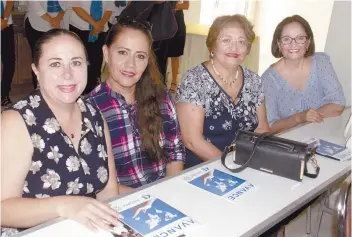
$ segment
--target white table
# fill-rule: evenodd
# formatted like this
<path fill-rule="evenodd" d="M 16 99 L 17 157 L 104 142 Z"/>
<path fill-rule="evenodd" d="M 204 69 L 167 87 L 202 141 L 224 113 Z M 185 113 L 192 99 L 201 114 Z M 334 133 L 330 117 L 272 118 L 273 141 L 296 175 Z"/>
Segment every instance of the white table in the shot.
<path fill-rule="evenodd" d="M 180 176 L 161 180 L 156 183 L 144 187 L 129 195 L 120 197 L 119 200 L 126 199 L 131 199 L 146 193 L 156 196 L 202 224 L 202 227 L 187 235 L 187 237 L 210 237 L 219 236 L 223 237 L 246 236 L 256 236 L 262 233 L 319 195 L 344 177 L 351 171 L 350 161 L 341 162 L 318 156 L 318 163 L 321 168 L 318 178 L 314 179 L 304 177 L 303 182 L 298 182 L 255 170 L 249 168 L 235 175 L 254 184 L 258 188 L 232 203 L 193 187 L 180 179 Z M 307 137 L 314 136 L 340 144 L 344 144 L 343 132 L 351 110 L 347 108 L 340 117 L 326 119 L 323 123 L 303 126 L 281 135 L 283 137 L 300 141 Z M 60 221 L 54 220 L 21 233 L 21 235 L 32 236 L 95 236 L 83 227 L 69 220 Z M 196 166 L 198 167 L 206 166 L 228 172 L 218 160 Z M 185 171 L 182 175 L 190 171 Z"/>

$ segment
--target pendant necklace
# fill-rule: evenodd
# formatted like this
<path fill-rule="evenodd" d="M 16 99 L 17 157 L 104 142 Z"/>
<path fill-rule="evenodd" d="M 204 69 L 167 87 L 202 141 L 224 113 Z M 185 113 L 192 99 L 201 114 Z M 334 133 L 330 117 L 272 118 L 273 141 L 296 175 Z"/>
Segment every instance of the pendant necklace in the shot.
<path fill-rule="evenodd" d="M 217 76 L 225 83 L 231 86 L 231 85 L 235 83 L 238 77 L 238 69 L 237 69 L 235 77 L 235 79 L 231 81 L 230 82 L 223 78 L 220 74 L 215 67 L 213 60 L 211 58 L 210 62 L 211 60 L 212 67 Z"/>

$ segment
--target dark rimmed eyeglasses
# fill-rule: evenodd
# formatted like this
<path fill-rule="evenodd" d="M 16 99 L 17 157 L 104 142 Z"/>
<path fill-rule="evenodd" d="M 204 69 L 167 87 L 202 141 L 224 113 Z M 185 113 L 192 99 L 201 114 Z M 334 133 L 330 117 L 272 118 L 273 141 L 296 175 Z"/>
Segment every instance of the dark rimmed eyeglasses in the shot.
<path fill-rule="evenodd" d="M 307 41 L 308 37 L 309 36 L 300 35 L 294 38 L 288 37 L 290 36 L 285 36 L 281 37 L 279 41 L 284 45 L 288 45 L 292 43 L 292 41 L 294 41 L 298 44 L 303 44 Z"/>
<path fill-rule="evenodd" d="M 147 21 L 142 20 L 133 18 L 131 17 L 125 16 L 127 17 L 117 17 L 117 23 L 121 25 L 128 26 L 132 26 L 149 31 L 150 33 L 152 30 L 152 25 Z"/>

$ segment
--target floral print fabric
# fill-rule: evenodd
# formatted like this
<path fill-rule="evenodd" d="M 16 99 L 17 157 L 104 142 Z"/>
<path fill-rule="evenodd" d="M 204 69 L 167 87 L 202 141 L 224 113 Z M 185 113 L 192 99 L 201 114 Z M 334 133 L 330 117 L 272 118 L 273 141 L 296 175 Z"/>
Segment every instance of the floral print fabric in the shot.
<path fill-rule="evenodd" d="M 203 108 L 205 113 L 203 129 L 204 138 L 221 150 L 222 150 L 234 140 L 238 130 L 243 130 L 254 131 L 258 125 L 258 121 L 256 109 L 263 103 L 264 99 L 263 87 L 259 76 L 247 68 L 240 66 L 243 72 L 244 78 L 242 86 L 238 94 L 238 102 L 234 103 L 232 99 L 215 80 L 204 65 L 200 64 L 186 72 L 183 77 L 183 81 L 177 91 L 176 103 L 183 102 L 190 103 Z M 189 150 L 187 149 L 185 169 L 202 162 Z"/>
<path fill-rule="evenodd" d="M 25 99 L 18 102 L 8 109 L 17 110 L 22 116 L 26 125 L 34 148 L 32 158 L 32 162 L 25 180 L 23 190 L 23 197 L 30 198 L 44 198 L 62 195 L 73 195 L 86 196 L 95 198 L 97 193 L 104 188 L 107 183 L 109 175 L 108 170 L 108 158 L 105 139 L 103 134 L 104 124 L 101 113 L 90 104 L 80 99 L 76 100 L 82 113 L 81 132 L 81 137 L 77 153 L 69 137 L 65 134 L 56 118 L 41 95 L 40 90 L 36 90 Z M 16 229 L 5 228 L 1 228 L 1 236 L 9 236 L 16 232 Z"/>

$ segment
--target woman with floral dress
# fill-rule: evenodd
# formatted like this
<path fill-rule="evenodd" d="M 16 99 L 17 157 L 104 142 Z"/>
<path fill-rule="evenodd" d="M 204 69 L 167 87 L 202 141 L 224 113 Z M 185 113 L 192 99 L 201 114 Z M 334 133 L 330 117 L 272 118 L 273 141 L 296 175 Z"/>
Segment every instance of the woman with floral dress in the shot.
<path fill-rule="evenodd" d="M 53 29 L 44 34 L 35 44 L 32 68 L 38 79 L 41 88 L 31 93 L 24 99 L 18 102 L 2 113 L 1 148 L 1 190 L 2 194 L 1 199 L 2 211 L 1 228 L 2 236 L 7 236 L 58 217 L 62 217 L 72 219 L 81 223 L 93 230 L 97 227 L 110 230 L 113 226 L 119 225 L 117 219 L 120 215 L 107 205 L 101 202 L 118 195 L 118 187 L 115 176 L 115 167 L 111 150 L 111 143 L 108 128 L 101 114 L 93 106 L 79 98 L 87 83 L 87 54 L 81 41 L 76 34 L 62 29 Z"/>
<path fill-rule="evenodd" d="M 176 102 L 176 107 L 181 129 L 182 138 L 187 150 L 185 168 L 189 168 L 202 162 L 220 157 L 223 149 L 233 141 L 239 129 L 260 132 L 264 132 L 269 130 L 265 109 L 263 89 L 260 77 L 249 69 L 240 65 L 248 54 L 255 36 L 251 23 L 243 15 L 234 15 L 232 16 L 222 16 L 217 18 L 210 28 L 206 43 L 210 53 L 210 60 L 191 69 L 184 74 L 183 81 L 177 91 Z"/>

